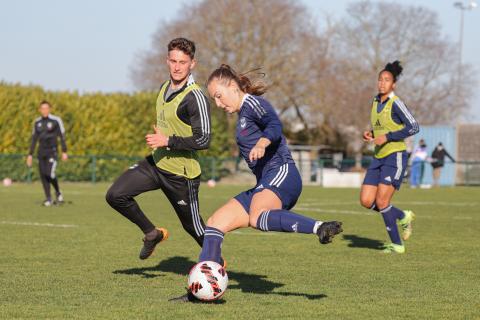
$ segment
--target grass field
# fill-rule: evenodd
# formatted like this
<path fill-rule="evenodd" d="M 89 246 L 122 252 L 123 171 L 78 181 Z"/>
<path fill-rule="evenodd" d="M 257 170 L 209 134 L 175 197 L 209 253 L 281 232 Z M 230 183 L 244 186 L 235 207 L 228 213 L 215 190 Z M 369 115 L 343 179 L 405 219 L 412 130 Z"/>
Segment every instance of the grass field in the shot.
<path fill-rule="evenodd" d="M 480 188 L 446 188 L 427 190 L 402 189 L 393 202 L 399 207 L 413 209 L 417 215 L 412 238 L 407 243 L 407 253 L 403 255 L 387 255 L 378 250 L 387 237 L 381 217 L 361 208 L 357 202 L 359 191 L 354 189 L 326 189 L 306 187 L 295 210 L 322 220 L 336 219 L 344 222 L 344 233 L 330 245 L 321 246 L 313 235 L 266 233 L 244 229 L 227 235 L 223 247 L 223 255 L 228 260 L 229 288 L 222 301 L 216 304 L 172 304 L 166 300 L 184 293 L 187 272 L 198 256 L 199 248 L 182 229 L 174 213 L 161 192 L 152 192 L 139 197 L 140 204 L 155 223 L 169 229 L 171 237 L 157 249 L 155 256 L 145 261 L 137 260 L 142 234 L 134 225 L 111 209 L 104 201 L 107 184 L 63 184 L 65 199 L 72 202 L 60 207 L 41 208 L 42 193 L 40 184 L 0 187 L 0 319 L 22 318 L 29 319 L 298 319 L 480 319 Z M 200 192 L 200 206 L 203 217 L 207 218 L 219 205 L 243 188 L 218 185 L 214 190 L 202 185 Z"/>

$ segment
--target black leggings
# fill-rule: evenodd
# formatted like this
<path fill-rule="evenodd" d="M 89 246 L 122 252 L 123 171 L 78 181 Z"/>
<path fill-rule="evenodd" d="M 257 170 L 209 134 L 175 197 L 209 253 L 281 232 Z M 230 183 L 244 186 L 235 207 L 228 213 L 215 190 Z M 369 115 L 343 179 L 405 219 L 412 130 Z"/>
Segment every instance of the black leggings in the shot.
<path fill-rule="evenodd" d="M 48 156 L 46 157 L 41 157 L 37 160 L 39 160 L 39 167 L 40 177 L 43 187 L 45 195 L 47 200 L 51 200 L 50 184 L 52 184 L 55 190 L 57 195 L 60 193 L 58 182 L 56 176 L 57 156 Z"/>
<path fill-rule="evenodd" d="M 106 200 L 112 207 L 140 228 L 145 233 L 153 231 L 155 227 L 142 211 L 135 200 L 134 197 L 142 193 L 153 190 L 161 189 L 167 197 L 174 209 L 181 222 L 183 227 L 196 241 L 202 247 L 205 224 L 199 213 L 198 196 L 198 191 L 200 183 L 200 178 L 188 179 L 184 177 L 173 174 L 158 168 L 151 157 L 147 157 L 131 167 L 120 176 L 107 191 Z"/>

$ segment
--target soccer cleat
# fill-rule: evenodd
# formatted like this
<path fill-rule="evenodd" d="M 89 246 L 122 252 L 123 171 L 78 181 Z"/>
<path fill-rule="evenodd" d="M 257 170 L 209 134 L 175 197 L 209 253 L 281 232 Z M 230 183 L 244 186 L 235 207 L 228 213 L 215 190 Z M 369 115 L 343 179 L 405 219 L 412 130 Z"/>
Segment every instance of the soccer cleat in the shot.
<path fill-rule="evenodd" d="M 386 253 L 405 253 L 405 249 L 404 245 L 400 245 L 392 243 L 389 243 L 384 246 L 383 252 Z"/>
<path fill-rule="evenodd" d="M 157 231 L 158 229 L 158 233 L 156 238 L 152 240 L 147 240 L 145 237 L 143 240 L 144 244 L 140 252 L 139 259 L 144 260 L 151 256 L 157 244 L 168 239 L 168 232 L 166 229 L 162 228 L 156 228 Z"/>
<path fill-rule="evenodd" d="M 403 231 L 402 236 L 403 240 L 408 240 L 412 233 L 412 222 L 415 218 L 415 214 L 411 211 L 409 210 L 405 210 L 404 212 L 405 216 L 403 219 L 399 220 L 399 222 Z"/>
<path fill-rule="evenodd" d="M 42 206 L 48 207 L 52 206 L 52 201 L 50 200 L 45 200 L 42 204 Z"/>
<path fill-rule="evenodd" d="M 331 242 L 334 236 L 342 232 L 343 232 L 342 226 L 342 222 L 335 221 L 332 221 L 328 222 L 324 222 L 318 227 L 317 232 L 318 237 L 321 244 L 327 244 Z"/>
<path fill-rule="evenodd" d="M 196 303 L 200 302 L 191 292 L 188 288 L 187 290 L 187 293 L 179 297 L 169 299 L 170 302 L 179 303 Z"/>
<path fill-rule="evenodd" d="M 58 193 L 56 196 L 56 200 L 58 204 L 62 204 L 64 203 L 64 199 L 62 193 Z"/>

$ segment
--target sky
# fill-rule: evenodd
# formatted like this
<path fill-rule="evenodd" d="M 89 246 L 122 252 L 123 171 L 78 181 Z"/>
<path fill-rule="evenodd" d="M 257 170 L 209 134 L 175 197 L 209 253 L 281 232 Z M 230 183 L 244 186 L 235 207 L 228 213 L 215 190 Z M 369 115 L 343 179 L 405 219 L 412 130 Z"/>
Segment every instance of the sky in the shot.
<path fill-rule="evenodd" d="M 136 56 L 143 50 L 150 48 L 152 36 L 161 22 L 170 20 L 178 14 L 186 1 L 134 0 L 0 0 L 0 80 L 10 83 L 33 84 L 52 90 L 75 90 L 83 93 L 96 91 L 109 92 L 131 92 L 136 89 L 130 79 L 130 71 Z M 443 33 L 454 42 L 458 42 L 460 29 L 460 10 L 453 7 L 454 0 L 399 0 L 398 3 L 423 6 L 437 12 Z M 465 12 L 463 55 L 463 62 L 469 63 L 480 72 L 480 43 L 478 33 L 480 29 L 480 6 L 473 10 Z M 325 13 L 337 18 L 344 16 L 346 7 L 352 0 L 297 0 L 309 8 L 321 26 Z M 474 115 L 469 121 L 480 123 L 480 92 L 477 88 L 472 107 Z"/>

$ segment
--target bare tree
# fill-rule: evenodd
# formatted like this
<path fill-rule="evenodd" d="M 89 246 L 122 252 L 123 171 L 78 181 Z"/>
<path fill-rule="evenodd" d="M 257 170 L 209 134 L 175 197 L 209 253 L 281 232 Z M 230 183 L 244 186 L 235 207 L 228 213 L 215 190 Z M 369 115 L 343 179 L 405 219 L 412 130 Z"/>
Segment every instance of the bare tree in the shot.
<path fill-rule="evenodd" d="M 344 75 L 349 79 L 350 87 L 344 92 L 352 99 L 345 99 L 346 105 L 337 105 L 337 113 L 348 124 L 360 130 L 368 120 L 371 97 L 376 91 L 376 76 L 386 63 L 397 59 L 401 61 L 406 69 L 398 84 L 398 92 L 422 124 L 432 124 L 451 123 L 468 110 L 468 101 L 474 86 L 473 73 L 468 71 L 468 66 L 461 66 L 465 68 L 462 81 L 455 81 L 458 73 L 458 53 L 453 43 L 442 35 L 436 13 L 422 7 L 401 5 L 393 2 L 382 2 L 374 3 L 367 1 L 362 1 L 350 5 L 347 10 L 347 17 L 336 26 L 338 36 L 335 42 L 335 52 Z M 352 108 L 359 111 L 348 113 Z"/>
<path fill-rule="evenodd" d="M 199 63 L 195 73 L 200 82 L 205 81 L 209 73 L 222 63 L 228 63 L 242 73 L 260 66 L 266 75 L 265 80 L 270 86 L 267 97 L 277 109 L 290 132 L 302 128 L 302 143 L 334 142 L 335 131 L 340 132 L 344 141 L 353 141 L 349 148 L 358 152 L 362 146 L 360 133 L 368 123 L 372 97 L 376 91 L 376 79 L 379 71 L 387 62 L 400 59 L 405 67 L 405 72 L 398 84 L 398 92 L 422 124 L 448 123 L 466 111 L 474 84 L 472 72 L 465 65 L 461 81 L 454 81 L 458 72 L 457 53 L 452 43 L 442 36 L 436 13 L 421 7 L 400 5 L 390 2 L 358 2 L 348 6 L 346 18 L 336 23 L 327 23 L 327 27 L 320 31 L 305 7 L 292 0 L 205 0 L 194 4 L 188 4 L 183 7 L 176 19 L 161 23 L 153 38 L 151 49 L 140 54 L 132 72 L 133 81 L 140 89 L 157 89 L 166 74 L 165 61 L 167 52 L 166 45 L 173 38 L 181 36 L 193 39 L 198 47 L 197 59 Z M 318 132 L 331 134 L 331 138 L 319 138 Z M 226 121 L 231 128 L 232 119 L 222 114 Z"/>
<path fill-rule="evenodd" d="M 309 83 L 316 80 L 311 78 L 311 71 L 321 58 L 321 52 L 316 51 L 322 43 L 316 32 L 316 27 L 305 7 L 289 0 L 249 0 L 245 1 L 227 0 L 206 0 L 199 3 L 185 6 L 177 19 L 160 25 L 153 39 L 152 49 L 143 53 L 132 73 L 134 82 L 141 88 L 157 88 L 165 73 L 166 45 L 170 39 L 179 36 L 185 36 L 195 41 L 198 47 L 198 66 L 195 72 L 199 80 L 204 81 L 212 70 L 222 63 L 229 63 L 241 73 L 258 67 L 262 68 L 261 72 L 266 74 L 265 81 L 271 86 L 267 96 L 281 114 L 291 114 L 307 128 L 310 123 L 304 114 L 306 107 L 305 99 L 313 88 Z"/>

